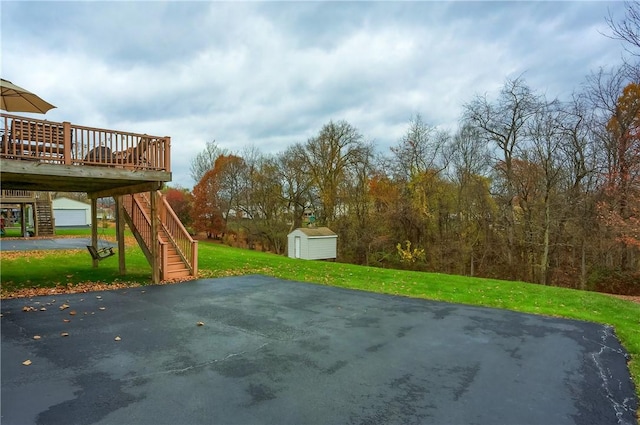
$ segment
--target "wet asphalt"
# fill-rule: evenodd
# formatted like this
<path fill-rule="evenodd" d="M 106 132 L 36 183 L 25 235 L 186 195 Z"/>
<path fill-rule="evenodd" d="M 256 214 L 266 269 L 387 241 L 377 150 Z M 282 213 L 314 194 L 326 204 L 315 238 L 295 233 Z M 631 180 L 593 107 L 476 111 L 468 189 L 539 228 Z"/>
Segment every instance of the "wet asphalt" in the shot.
<path fill-rule="evenodd" d="M 611 328 L 597 324 L 476 307 L 361 292 L 257 276 L 246 276 L 101 292 L 7 300 L 1 302 L 1 424 L 521 424 L 635 424 L 637 401 L 626 363 L 626 355 Z"/>
<path fill-rule="evenodd" d="M 0 251 L 19 251 L 42 250 L 71 249 L 86 249 L 86 246 L 91 244 L 91 238 L 17 238 L 15 239 L 4 239 L 0 240 Z M 105 240 L 99 239 L 98 244 L 98 248 L 109 247 L 116 247 L 116 244 Z"/>

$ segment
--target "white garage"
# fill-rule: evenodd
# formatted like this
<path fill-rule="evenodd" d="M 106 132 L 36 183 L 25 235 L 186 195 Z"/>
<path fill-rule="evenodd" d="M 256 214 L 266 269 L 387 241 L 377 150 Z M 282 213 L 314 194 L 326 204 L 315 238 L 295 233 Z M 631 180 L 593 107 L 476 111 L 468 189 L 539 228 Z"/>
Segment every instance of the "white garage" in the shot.
<path fill-rule="evenodd" d="M 91 226 L 91 206 L 86 203 L 63 197 L 52 200 L 53 213 L 56 227 L 71 226 Z"/>
<path fill-rule="evenodd" d="M 310 228 L 298 228 L 288 234 L 288 256 L 291 258 L 297 258 L 314 260 L 321 259 L 335 259 L 337 256 L 337 234 L 328 228 L 324 227 Z"/>

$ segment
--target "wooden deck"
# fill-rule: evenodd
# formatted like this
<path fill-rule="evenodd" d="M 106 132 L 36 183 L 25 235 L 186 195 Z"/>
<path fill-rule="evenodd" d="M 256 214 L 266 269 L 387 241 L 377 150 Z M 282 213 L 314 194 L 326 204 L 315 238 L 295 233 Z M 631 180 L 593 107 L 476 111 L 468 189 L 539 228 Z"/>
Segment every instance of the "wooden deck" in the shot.
<path fill-rule="evenodd" d="M 68 122 L 54 122 L 4 114 L 0 114 L 0 177 L 3 189 L 17 189 L 45 191 L 87 192 L 91 198 L 158 190 L 164 182 L 171 181 L 170 156 L 170 138 L 75 125 Z"/>

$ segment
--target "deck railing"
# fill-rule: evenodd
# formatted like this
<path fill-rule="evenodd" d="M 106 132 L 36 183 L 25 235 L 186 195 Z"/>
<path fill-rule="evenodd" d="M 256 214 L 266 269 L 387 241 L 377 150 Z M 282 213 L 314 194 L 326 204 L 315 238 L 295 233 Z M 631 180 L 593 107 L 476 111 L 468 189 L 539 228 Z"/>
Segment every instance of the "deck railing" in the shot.
<path fill-rule="evenodd" d="M 0 200 L 9 199 L 9 198 L 14 199 L 35 200 L 37 192 L 30 191 L 26 190 L 6 190 L 2 189 L 4 190 L 0 190 Z"/>
<path fill-rule="evenodd" d="M 5 114 L 0 114 L 0 158 L 35 161 L 52 164 L 71 165 L 86 165 L 119 167 L 134 170 L 150 170 L 170 172 L 170 138 L 75 125 L 68 122 L 54 122 Z"/>

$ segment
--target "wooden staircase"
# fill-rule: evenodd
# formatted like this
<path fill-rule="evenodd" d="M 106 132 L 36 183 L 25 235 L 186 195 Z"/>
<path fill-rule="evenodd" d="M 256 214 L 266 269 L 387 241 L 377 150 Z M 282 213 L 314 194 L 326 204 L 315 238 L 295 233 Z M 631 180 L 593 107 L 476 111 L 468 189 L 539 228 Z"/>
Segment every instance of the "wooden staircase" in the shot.
<path fill-rule="evenodd" d="M 47 196 L 46 199 L 38 199 L 35 203 L 35 236 L 54 236 L 54 222 L 51 199 Z"/>
<path fill-rule="evenodd" d="M 164 196 L 159 191 L 150 193 L 140 193 L 122 196 L 122 201 L 125 219 L 150 264 L 154 264 L 154 255 L 158 255 L 159 272 L 161 281 L 184 278 L 190 276 L 197 277 L 197 241 L 193 240 L 176 215 Z M 152 201 L 156 206 L 156 222 L 157 232 L 152 231 L 153 222 L 152 217 Z M 154 201 L 149 197 L 154 196 Z"/>

